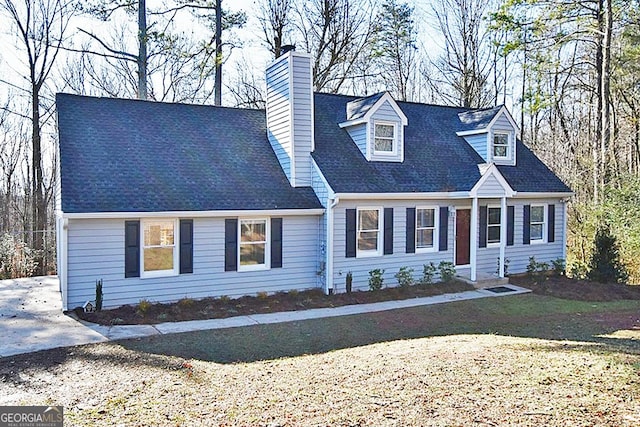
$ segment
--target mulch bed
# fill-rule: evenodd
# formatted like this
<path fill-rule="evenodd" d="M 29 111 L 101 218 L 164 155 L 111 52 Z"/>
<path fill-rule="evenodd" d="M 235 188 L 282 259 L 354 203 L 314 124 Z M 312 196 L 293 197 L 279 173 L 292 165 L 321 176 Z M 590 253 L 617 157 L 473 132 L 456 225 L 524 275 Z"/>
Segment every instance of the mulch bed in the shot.
<path fill-rule="evenodd" d="M 520 274 L 518 275 L 511 275 L 509 279 L 510 283 L 530 289 L 537 294 L 546 295 L 566 299 L 584 301 L 611 301 L 628 299 L 629 300 L 640 300 L 640 285 L 627 285 L 611 283 L 601 283 L 569 278 L 564 276 L 537 274 L 538 275 Z"/>
<path fill-rule="evenodd" d="M 85 313 L 80 307 L 73 310 L 80 319 L 103 325 L 128 324 L 151 324 L 167 322 L 221 318 L 243 315 L 333 307 L 421 297 L 474 290 L 472 286 L 460 281 L 455 280 L 450 282 L 406 287 L 387 288 L 376 291 L 364 291 L 331 295 L 326 295 L 319 289 L 297 292 L 284 292 L 271 295 L 247 296 L 236 299 L 220 298 L 206 298 L 198 300 L 185 298 L 175 303 L 165 304 L 158 303 L 150 304 L 145 302 L 134 305 L 125 305 L 118 308 L 92 313 Z"/>

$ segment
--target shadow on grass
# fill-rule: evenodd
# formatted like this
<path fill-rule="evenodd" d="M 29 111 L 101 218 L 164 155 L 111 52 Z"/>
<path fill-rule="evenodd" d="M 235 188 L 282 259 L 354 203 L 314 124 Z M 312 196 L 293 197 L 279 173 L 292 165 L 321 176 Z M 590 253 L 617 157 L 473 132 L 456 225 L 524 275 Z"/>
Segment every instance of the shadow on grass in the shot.
<path fill-rule="evenodd" d="M 450 335 L 477 334 L 491 334 L 551 340 L 566 340 L 591 343 L 597 346 L 572 344 L 574 350 L 616 352 L 635 354 L 640 353 L 640 341 L 635 339 L 622 339 L 602 337 L 621 329 L 631 329 L 640 325 L 640 301 L 623 301 L 599 303 L 571 301 L 536 295 L 518 296 L 467 301 L 358 315 L 267 325 L 156 336 L 119 342 L 127 349 L 154 355 L 162 355 L 222 363 L 249 362 L 321 353 L 391 341 Z"/>

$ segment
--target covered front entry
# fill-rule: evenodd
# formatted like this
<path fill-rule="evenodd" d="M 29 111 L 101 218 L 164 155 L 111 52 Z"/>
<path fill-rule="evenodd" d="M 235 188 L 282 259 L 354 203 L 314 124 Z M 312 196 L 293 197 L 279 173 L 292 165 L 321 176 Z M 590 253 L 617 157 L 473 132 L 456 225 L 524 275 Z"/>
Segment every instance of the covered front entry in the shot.
<path fill-rule="evenodd" d="M 470 265 L 470 231 L 471 209 L 456 209 L 455 240 L 455 266 Z"/>

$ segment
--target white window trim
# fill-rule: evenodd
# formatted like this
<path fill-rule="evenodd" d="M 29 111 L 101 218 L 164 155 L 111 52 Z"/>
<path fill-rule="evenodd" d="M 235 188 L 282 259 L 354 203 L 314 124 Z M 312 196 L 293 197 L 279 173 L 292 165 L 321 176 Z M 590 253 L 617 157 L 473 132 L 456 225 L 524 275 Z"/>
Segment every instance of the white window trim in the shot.
<path fill-rule="evenodd" d="M 415 253 L 423 253 L 438 252 L 439 246 L 439 207 L 435 206 L 416 206 L 415 225 Z M 418 210 L 423 210 L 425 209 L 432 209 L 434 212 L 434 218 L 433 247 L 429 248 L 418 248 Z"/>
<path fill-rule="evenodd" d="M 547 211 L 548 209 L 546 204 L 531 204 L 530 207 L 529 223 L 530 237 L 530 244 L 542 244 L 547 243 L 548 228 L 548 224 Z M 531 227 L 532 223 L 531 216 L 531 210 L 535 207 L 542 207 L 543 211 L 542 234 L 541 239 L 533 239 L 531 236 Z"/>
<path fill-rule="evenodd" d="M 399 139 L 399 128 L 398 123 L 390 121 L 378 120 L 373 120 L 372 123 L 373 128 L 372 131 L 372 151 L 375 156 L 381 156 L 394 157 L 398 155 Z M 376 136 L 375 132 L 375 128 L 376 124 L 383 125 L 393 126 L 392 151 L 380 151 L 376 150 L 376 146 L 375 142 Z"/>
<path fill-rule="evenodd" d="M 502 161 L 506 161 L 511 160 L 512 144 L 513 139 L 512 136 L 512 132 L 508 131 L 492 131 L 490 138 L 490 152 L 492 159 Z M 507 137 L 506 152 L 506 156 L 494 156 L 495 136 L 497 135 L 506 135 Z"/>
<path fill-rule="evenodd" d="M 491 224 L 492 228 L 497 226 L 501 228 L 502 224 L 502 217 L 503 213 L 500 205 L 487 205 L 487 222 L 486 226 L 487 244 L 487 248 L 500 247 L 501 243 L 502 234 L 502 230 L 500 228 L 500 240 L 497 242 L 489 242 L 489 209 L 500 209 L 500 216 L 501 220 L 499 224 Z"/>
<path fill-rule="evenodd" d="M 140 278 L 152 278 L 178 276 L 179 274 L 179 250 L 180 245 L 179 228 L 178 220 L 173 218 L 158 218 L 152 219 L 141 219 L 140 224 Z M 154 223 L 157 222 L 173 222 L 174 226 L 174 236 L 173 259 L 173 269 L 165 270 L 145 271 L 144 266 L 144 252 L 145 246 L 144 241 L 145 225 L 149 223 Z"/>
<path fill-rule="evenodd" d="M 378 206 L 376 207 L 358 207 L 356 211 L 356 258 L 362 258 L 382 256 L 383 234 L 384 233 L 383 226 L 383 208 Z M 359 220 L 361 211 L 367 211 L 370 210 L 378 210 L 378 225 L 377 246 L 377 250 L 360 250 L 358 244 L 360 232 L 360 222 Z"/>
<path fill-rule="evenodd" d="M 243 218 L 238 218 L 237 251 L 237 271 L 239 272 L 262 271 L 270 269 L 270 258 L 271 252 L 270 248 L 271 240 L 271 228 L 270 230 L 271 222 L 269 217 L 245 217 Z M 241 238 L 242 222 L 245 221 L 265 221 L 265 264 L 241 265 Z"/>

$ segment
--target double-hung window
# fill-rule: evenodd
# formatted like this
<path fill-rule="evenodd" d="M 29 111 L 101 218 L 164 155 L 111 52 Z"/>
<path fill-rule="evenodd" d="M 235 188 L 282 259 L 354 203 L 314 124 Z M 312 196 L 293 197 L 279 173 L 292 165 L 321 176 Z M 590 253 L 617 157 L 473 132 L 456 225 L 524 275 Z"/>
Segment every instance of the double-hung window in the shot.
<path fill-rule="evenodd" d="M 500 133 L 496 132 L 493 136 L 493 158 L 501 159 L 505 159 L 509 157 L 509 133 Z"/>
<path fill-rule="evenodd" d="M 358 257 L 363 256 L 372 256 L 381 255 L 381 210 L 377 208 L 365 208 L 361 209 L 358 209 L 357 226 L 357 253 Z"/>
<path fill-rule="evenodd" d="M 143 234 L 142 238 L 143 246 L 142 255 L 143 275 L 148 277 L 174 274 L 178 274 L 177 250 L 178 246 L 176 240 L 176 220 L 143 220 Z"/>
<path fill-rule="evenodd" d="M 488 207 L 487 212 L 487 244 L 499 244 L 501 236 L 501 208 L 497 207 Z"/>
<path fill-rule="evenodd" d="M 376 122 L 374 125 L 374 154 L 392 154 L 396 153 L 395 144 L 396 125 L 392 123 Z"/>
<path fill-rule="evenodd" d="M 540 243 L 544 242 L 545 238 L 545 205 L 532 205 L 530 209 L 530 241 L 533 243 Z"/>
<path fill-rule="evenodd" d="M 239 248 L 238 255 L 239 259 L 238 266 L 238 270 L 256 270 L 269 268 L 269 254 L 268 250 L 269 234 L 269 221 L 266 219 L 240 219 L 239 224 Z"/>
<path fill-rule="evenodd" d="M 426 252 L 435 250 L 436 246 L 435 245 L 437 229 L 437 217 L 435 208 L 416 208 L 416 247 L 415 245 L 416 252 Z"/>

